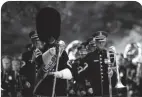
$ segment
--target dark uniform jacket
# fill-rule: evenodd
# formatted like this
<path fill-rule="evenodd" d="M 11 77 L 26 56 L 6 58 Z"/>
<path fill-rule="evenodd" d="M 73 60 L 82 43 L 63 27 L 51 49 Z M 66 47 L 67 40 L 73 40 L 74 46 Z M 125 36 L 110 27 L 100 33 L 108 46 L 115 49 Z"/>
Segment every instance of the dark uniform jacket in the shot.
<path fill-rule="evenodd" d="M 51 96 L 52 94 L 53 85 L 54 79 L 53 75 L 47 75 L 46 77 L 41 84 L 40 84 L 35 93 L 37 95 L 47 96 Z M 55 90 L 55 95 L 58 96 L 66 96 L 67 94 L 67 80 L 63 79 L 61 79 L 57 78 Z M 58 71 L 63 70 L 61 69 L 69 68 L 69 69 L 71 68 L 67 65 L 68 57 L 65 51 L 64 51 L 61 56 L 59 60 Z M 40 64 L 39 68 L 41 67 L 43 63 L 40 55 L 37 60 L 38 62 L 39 60 L 39 66 Z M 53 46 L 48 47 L 50 46 L 48 46 L 47 45 L 46 50 L 47 50 Z M 56 65 L 55 65 L 52 71 L 54 72 L 54 71 L 56 67 Z"/>
<path fill-rule="evenodd" d="M 36 65 L 33 63 L 31 63 L 32 55 L 33 55 L 33 51 L 26 51 L 28 52 L 24 52 L 22 55 L 22 60 L 25 61 L 26 65 L 25 63 L 25 66 L 22 67 L 20 71 L 20 75 L 22 75 L 27 78 L 25 79 L 30 83 L 31 87 L 29 88 L 24 88 L 23 91 L 23 95 L 26 97 L 32 97 L 33 96 L 33 92 L 35 80 Z"/>
<path fill-rule="evenodd" d="M 105 50 L 96 49 L 95 51 L 88 54 L 87 55 L 82 61 L 81 64 L 87 63 L 88 64 L 88 68 L 84 70 L 84 71 L 80 73 L 80 75 L 84 75 L 84 77 L 88 79 L 90 82 L 93 89 L 94 95 L 96 96 L 109 95 L 109 88 L 108 75 L 108 71 L 107 56 L 107 51 Z"/>
<path fill-rule="evenodd" d="M 17 88 L 18 84 L 16 81 L 15 76 L 15 75 L 14 71 L 11 70 L 7 72 L 2 71 L 1 75 L 2 73 L 1 80 L 1 85 L 2 83 L 1 88 L 4 89 L 3 94 L 2 96 L 7 97 L 9 94 L 10 93 L 12 97 L 15 97 L 16 95 L 16 94 L 18 87 Z"/>
<path fill-rule="evenodd" d="M 1 87 L 6 90 L 10 90 L 10 88 L 14 88 L 15 81 L 14 80 L 14 72 L 10 71 L 6 72 L 2 71 L 1 74 L 1 83 L 2 83 Z"/>

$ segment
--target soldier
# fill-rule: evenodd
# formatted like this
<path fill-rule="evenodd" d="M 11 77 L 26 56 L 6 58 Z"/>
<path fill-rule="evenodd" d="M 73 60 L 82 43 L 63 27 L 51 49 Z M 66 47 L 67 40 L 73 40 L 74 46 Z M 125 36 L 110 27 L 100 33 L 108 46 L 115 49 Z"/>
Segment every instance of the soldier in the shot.
<path fill-rule="evenodd" d="M 13 77 L 15 83 L 14 84 L 14 90 L 16 94 L 16 97 L 19 96 L 23 95 L 22 94 L 21 89 L 22 91 L 22 83 L 19 83 L 22 81 L 18 79 L 20 79 L 20 73 L 19 75 L 21 64 L 21 63 L 19 59 L 14 58 L 12 61 L 12 70 L 14 75 L 14 79 Z"/>
<path fill-rule="evenodd" d="M 126 83 L 128 87 L 128 97 L 131 97 L 140 95 L 140 92 L 141 94 L 139 87 L 140 89 L 139 85 L 140 87 L 140 74 L 139 76 L 141 63 L 140 61 L 142 54 L 141 56 L 142 51 L 141 48 L 141 44 L 139 43 L 129 43 L 131 44 L 127 44 L 124 51 L 124 56 L 125 60 L 124 61 L 124 65 L 126 69 Z"/>
<path fill-rule="evenodd" d="M 17 97 L 22 96 L 23 91 L 24 87 L 26 89 L 30 88 L 30 85 L 32 85 L 28 82 L 26 77 L 22 75 L 20 75 L 20 70 L 22 65 L 26 63 L 23 63 L 20 59 L 16 58 L 13 58 L 12 63 L 12 69 L 14 77 L 15 78 L 13 78 L 15 82 L 14 87 L 16 89 L 14 89 L 16 93 L 17 96 L 15 97 L 19 96 Z"/>
<path fill-rule="evenodd" d="M 14 76 L 14 72 L 13 74 L 11 66 L 12 58 L 10 56 L 6 55 L 2 57 L 2 73 L 0 74 L 2 74 L 1 78 L 2 80 L 1 81 L 2 85 L 1 85 L 3 92 L 3 97 L 11 97 L 9 96 L 13 97 L 16 97 L 16 93 L 14 85 L 15 85 Z"/>
<path fill-rule="evenodd" d="M 32 31 L 29 33 L 29 37 L 31 40 L 32 44 L 28 44 L 26 47 L 27 51 L 22 54 L 22 59 L 25 63 L 25 65 L 21 68 L 20 73 L 22 75 L 25 77 L 26 77 L 27 81 L 30 83 L 30 87 L 29 88 L 25 88 L 23 91 L 23 95 L 26 97 L 29 96 L 27 97 L 32 97 L 33 95 L 33 91 L 35 83 L 36 71 L 37 66 L 34 62 L 35 57 L 34 52 L 36 48 L 42 49 L 43 45 L 40 41 L 36 32 L 37 31 Z"/>
<path fill-rule="evenodd" d="M 67 80 L 65 79 L 71 79 L 72 77 L 72 75 L 70 71 L 70 67 L 66 64 L 68 59 L 68 57 L 66 53 L 62 47 L 61 44 L 64 44 L 63 41 L 58 41 L 58 39 L 60 35 L 60 28 L 61 20 L 60 15 L 58 11 L 52 8 L 47 7 L 40 10 L 41 11 L 37 14 L 36 21 L 36 27 L 38 35 L 40 40 L 45 43 L 44 48 L 43 50 L 38 50 L 35 51 L 36 59 L 36 64 L 37 62 L 39 66 L 37 75 L 36 80 L 37 78 L 36 83 L 34 91 L 34 94 L 41 96 L 62 96 L 66 96 L 67 94 L 66 87 L 67 89 Z M 38 54 L 37 53 L 39 52 L 38 51 L 42 53 Z M 59 65 L 58 63 L 59 61 Z M 60 60 L 57 60 L 58 59 Z"/>
<path fill-rule="evenodd" d="M 88 39 L 87 42 L 88 45 L 87 46 L 88 52 L 93 52 L 94 51 L 96 47 L 96 43 L 94 42 L 96 42 L 94 38 L 93 40 L 93 37 L 92 37 Z"/>
<path fill-rule="evenodd" d="M 80 71 L 80 75 L 83 75 L 85 79 L 87 79 L 90 83 L 92 87 L 93 91 L 93 95 L 98 96 L 102 96 L 109 95 L 109 87 L 108 74 L 108 70 L 107 55 L 107 51 L 105 47 L 106 47 L 107 37 L 107 32 L 103 31 L 99 31 L 95 33 L 94 32 L 93 39 L 95 42 L 96 47 L 94 51 L 87 54 L 85 58 L 82 59 L 81 64 L 82 65 L 86 64 L 85 65 L 85 67 L 81 73 Z"/>

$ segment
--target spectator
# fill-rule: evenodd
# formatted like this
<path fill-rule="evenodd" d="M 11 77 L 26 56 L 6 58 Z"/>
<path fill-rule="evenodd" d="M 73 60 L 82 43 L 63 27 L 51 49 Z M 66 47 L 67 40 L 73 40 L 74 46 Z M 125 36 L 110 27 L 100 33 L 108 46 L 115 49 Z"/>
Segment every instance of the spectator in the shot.
<path fill-rule="evenodd" d="M 3 95 L 1 96 L 6 97 L 10 97 L 8 96 L 12 97 L 16 97 L 16 95 L 14 89 L 14 79 L 13 81 L 14 77 L 11 67 L 11 63 L 12 59 L 10 56 L 6 55 L 2 57 L 2 69 L 1 78 L 2 80 L 1 81 L 2 85 L 1 86 L 3 90 L 2 92 L 4 93 L 2 93 Z"/>

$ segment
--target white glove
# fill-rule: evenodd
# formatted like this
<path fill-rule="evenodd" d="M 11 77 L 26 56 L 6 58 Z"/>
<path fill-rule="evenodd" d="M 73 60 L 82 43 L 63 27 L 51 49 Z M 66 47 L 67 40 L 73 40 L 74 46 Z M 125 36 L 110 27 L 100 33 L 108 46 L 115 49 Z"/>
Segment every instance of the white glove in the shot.
<path fill-rule="evenodd" d="M 65 69 L 64 69 L 60 71 L 54 72 L 52 73 L 55 77 L 63 79 L 68 79 L 69 80 L 72 78 L 72 74 L 70 70 L 67 68 Z"/>
<path fill-rule="evenodd" d="M 58 78 L 63 78 L 63 74 L 61 72 L 57 71 L 58 72 L 53 72 L 53 75 Z"/>

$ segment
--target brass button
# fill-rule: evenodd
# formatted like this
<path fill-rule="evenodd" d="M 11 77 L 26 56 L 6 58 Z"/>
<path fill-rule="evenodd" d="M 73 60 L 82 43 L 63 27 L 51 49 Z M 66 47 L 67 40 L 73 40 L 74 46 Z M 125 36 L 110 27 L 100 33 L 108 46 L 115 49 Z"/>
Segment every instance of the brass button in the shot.
<path fill-rule="evenodd" d="M 102 57 L 102 55 L 99 56 Z"/>
<path fill-rule="evenodd" d="M 102 64 L 102 61 L 100 61 L 100 64 Z"/>

